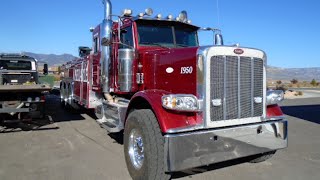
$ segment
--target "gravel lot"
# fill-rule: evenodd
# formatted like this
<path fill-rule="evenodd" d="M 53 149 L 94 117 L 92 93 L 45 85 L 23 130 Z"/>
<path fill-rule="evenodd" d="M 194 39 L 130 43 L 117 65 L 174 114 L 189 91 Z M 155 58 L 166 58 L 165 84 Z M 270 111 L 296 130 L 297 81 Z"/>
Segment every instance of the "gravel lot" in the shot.
<path fill-rule="evenodd" d="M 83 111 L 79 114 L 67 112 L 61 109 L 59 105 L 59 99 L 51 95 L 48 99 L 48 111 L 50 111 L 55 123 L 39 127 L 34 125 L 33 131 L 22 131 L 16 126 L 1 130 L 0 137 L 0 180 L 34 180 L 38 179 L 59 180 L 66 179 L 70 180 L 93 179 L 130 179 L 125 163 L 121 138 L 118 136 L 112 137 L 95 123 L 90 112 Z M 316 180 L 320 179 L 320 133 L 319 129 L 320 125 L 320 98 L 310 98 L 306 99 L 295 99 L 285 100 L 282 104 L 283 111 L 286 113 L 289 121 L 289 148 L 280 151 L 271 159 L 265 162 L 258 164 L 245 163 L 245 159 L 226 162 L 204 167 L 197 168 L 173 174 L 175 179 L 199 179 L 232 180 L 245 179 L 254 180 L 258 179 L 267 180 L 271 179 L 288 180 Z"/>

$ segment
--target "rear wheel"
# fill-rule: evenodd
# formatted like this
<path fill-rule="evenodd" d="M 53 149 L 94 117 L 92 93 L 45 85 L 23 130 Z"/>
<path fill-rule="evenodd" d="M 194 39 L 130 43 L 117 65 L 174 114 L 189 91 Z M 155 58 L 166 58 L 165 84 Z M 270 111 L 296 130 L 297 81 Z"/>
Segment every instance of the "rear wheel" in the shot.
<path fill-rule="evenodd" d="M 265 153 L 264 153 L 261 155 L 257 155 L 259 156 L 250 161 L 250 163 L 259 163 L 267 160 L 271 158 L 276 152 L 277 151 L 273 151 Z"/>
<path fill-rule="evenodd" d="M 72 85 L 68 84 L 70 85 L 66 86 L 64 100 L 65 105 L 64 106 L 67 111 L 72 112 L 73 112 L 74 109 L 73 108 L 71 104 L 73 100 L 72 99 L 72 94 L 70 86 Z"/>
<path fill-rule="evenodd" d="M 151 110 L 147 109 L 140 110 L 135 110 L 130 113 L 128 117 L 124 132 L 124 148 L 125 158 L 128 170 L 131 176 L 134 180 L 138 179 L 141 180 L 145 179 L 162 180 L 169 179 L 170 175 L 165 173 L 164 150 L 164 138 L 161 132 L 156 118 L 154 114 Z"/>
<path fill-rule="evenodd" d="M 61 84 L 60 89 L 60 104 L 63 108 L 65 105 L 65 100 L 64 102 L 65 96 L 65 91 L 64 86 L 65 85 Z"/>

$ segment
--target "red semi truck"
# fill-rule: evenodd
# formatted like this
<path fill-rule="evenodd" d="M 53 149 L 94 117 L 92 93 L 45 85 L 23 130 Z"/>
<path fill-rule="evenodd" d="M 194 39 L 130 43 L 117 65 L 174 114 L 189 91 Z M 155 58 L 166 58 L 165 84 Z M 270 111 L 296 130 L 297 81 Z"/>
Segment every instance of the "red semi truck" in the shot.
<path fill-rule="evenodd" d="M 199 46 L 198 37 L 198 31 L 202 29 L 192 24 L 184 10 L 176 19 L 171 15 L 163 17 L 159 14 L 152 17 L 152 9 L 148 9 L 134 17 L 131 10 L 127 9 L 114 22 L 110 0 L 104 0 L 105 12 L 104 21 L 92 30 L 92 48 L 84 47 L 79 48 L 79 59 L 67 63 L 63 66 L 64 76 L 60 84 L 61 96 L 61 103 L 69 108 L 77 108 L 81 106 L 90 109 L 94 109 L 98 118 L 97 122 L 110 133 L 124 132 L 124 150 L 128 171 L 133 179 L 170 179 L 170 173 L 196 167 L 254 155 L 258 158 L 251 162 L 257 162 L 265 160 L 273 155 L 277 150 L 287 147 L 287 122 L 277 103 L 282 100 L 283 94 L 278 91 L 267 91 L 266 82 L 266 54 L 259 49 L 223 45 L 222 36 L 218 30 L 215 36 L 215 44 L 211 46 Z"/>

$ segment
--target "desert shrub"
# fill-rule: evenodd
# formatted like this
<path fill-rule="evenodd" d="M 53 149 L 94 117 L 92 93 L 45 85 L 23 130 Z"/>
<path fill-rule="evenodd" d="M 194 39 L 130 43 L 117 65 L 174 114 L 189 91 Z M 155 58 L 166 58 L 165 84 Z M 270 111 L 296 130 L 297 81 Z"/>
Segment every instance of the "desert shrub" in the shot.
<path fill-rule="evenodd" d="M 293 84 L 297 84 L 298 82 L 298 80 L 296 79 L 292 79 L 291 82 Z"/>
<path fill-rule="evenodd" d="M 54 75 L 54 81 L 60 81 L 61 79 L 62 78 L 58 75 Z"/>
<path fill-rule="evenodd" d="M 276 86 L 276 90 L 283 90 L 281 91 L 286 92 L 288 89 L 288 87 L 284 85 L 278 85 L 280 86 Z"/>
<path fill-rule="evenodd" d="M 302 91 L 298 91 L 293 95 L 298 96 L 302 96 L 303 94 L 303 92 Z"/>
<path fill-rule="evenodd" d="M 275 82 L 279 85 L 283 83 L 281 82 L 283 81 L 279 80 Z"/>
<path fill-rule="evenodd" d="M 318 83 L 317 82 L 315 79 L 311 79 L 313 80 L 309 83 L 313 86 L 317 86 Z"/>

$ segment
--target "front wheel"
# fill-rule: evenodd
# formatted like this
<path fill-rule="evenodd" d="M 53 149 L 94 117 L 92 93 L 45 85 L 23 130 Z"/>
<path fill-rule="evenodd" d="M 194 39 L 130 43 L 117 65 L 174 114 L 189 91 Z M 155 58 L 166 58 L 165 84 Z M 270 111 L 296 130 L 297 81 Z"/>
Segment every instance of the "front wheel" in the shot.
<path fill-rule="evenodd" d="M 129 114 L 125 127 L 124 134 L 124 148 L 125 158 L 128 170 L 131 176 L 134 180 L 138 179 L 141 180 L 145 179 L 162 180 L 169 179 L 170 175 L 165 173 L 164 150 L 164 138 L 161 132 L 156 118 L 154 114 L 151 110 L 147 109 L 140 110 L 135 110 Z"/>

